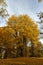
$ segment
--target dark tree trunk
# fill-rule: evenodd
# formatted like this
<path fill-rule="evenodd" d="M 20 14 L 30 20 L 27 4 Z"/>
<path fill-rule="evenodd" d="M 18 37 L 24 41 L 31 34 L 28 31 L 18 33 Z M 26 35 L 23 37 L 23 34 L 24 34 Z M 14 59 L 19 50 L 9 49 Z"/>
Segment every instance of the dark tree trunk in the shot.
<path fill-rule="evenodd" d="M 25 37 L 23 37 L 23 41 L 24 47 L 23 52 L 25 58 L 27 54 L 26 51 L 26 42 L 27 42 Z"/>
<path fill-rule="evenodd" d="M 34 44 L 35 43 L 31 42 L 31 57 L 34 57 Z"/>

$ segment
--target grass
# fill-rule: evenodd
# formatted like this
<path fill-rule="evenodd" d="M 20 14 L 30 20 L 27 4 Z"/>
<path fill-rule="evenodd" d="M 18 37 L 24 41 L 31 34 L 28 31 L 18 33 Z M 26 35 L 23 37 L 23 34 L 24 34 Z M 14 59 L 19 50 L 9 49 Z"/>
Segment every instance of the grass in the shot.
<path fill-rule="evenodd" d="M 0 59 L 0 65 L 43 65 L 43 58 L 41 57 L 37 58 L 39 57 L 35 58 L 37 57 L 26 58 L 28 57 L 23 57 L 21 58 L 8 59 Z"/>

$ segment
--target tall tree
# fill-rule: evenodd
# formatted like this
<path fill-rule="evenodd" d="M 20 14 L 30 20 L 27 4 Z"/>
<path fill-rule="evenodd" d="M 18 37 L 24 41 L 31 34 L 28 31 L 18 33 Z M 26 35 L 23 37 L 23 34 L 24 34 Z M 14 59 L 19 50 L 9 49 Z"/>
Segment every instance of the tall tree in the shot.
<path fill-rule="evenodd" d="M 15 30 L 16 34 L 15 37 L 16 35 L 16 39 L 17 37 L 22 40 L 21 42 L 23 43 L 24 47 L 24 56 L 26 56 L 26 50 L 27 40 L 30 40 L 32 44 L 31 47 L 32 52 L 32 56 L 33 56 L 34 44 L 36 44 L 38 40 L 38 34 L 39 34 L 37 26 L 34 22 L 29 16 L 25 15 L 21 15 L 17 17 L 13 15 L 14 16 L 11 16 L 8 20 L 8 26 Z M 15 40 L 17 41 L 17 39 Z M 32 51 L 32 49 L 33 49 L 33 50 Z"/>

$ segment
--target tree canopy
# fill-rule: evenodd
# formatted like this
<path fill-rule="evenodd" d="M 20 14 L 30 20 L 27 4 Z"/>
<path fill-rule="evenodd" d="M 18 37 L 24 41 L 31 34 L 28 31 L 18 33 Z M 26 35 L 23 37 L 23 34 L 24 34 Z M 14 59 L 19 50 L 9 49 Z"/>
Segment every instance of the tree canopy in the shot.
<path fill-rule="evenodd" d="M 25 37 L 30 39 L 28 40 L 32 40 L 34 42 L 36 42 L 37 38 L 38 40 L 39 31 L 38 33 L 38 28 L 34 21 L 28 16 L 27 15 L 23 15 L 17 16 L 19 17 L 12 15 L 14 16 L 11 16 L 8 20 L 8 26 L 10 26 L 13 30 L 17 31 L 15 32 L 19 34 L 19 36 L 23 37 L 21 36 L 25 36 Z"/>

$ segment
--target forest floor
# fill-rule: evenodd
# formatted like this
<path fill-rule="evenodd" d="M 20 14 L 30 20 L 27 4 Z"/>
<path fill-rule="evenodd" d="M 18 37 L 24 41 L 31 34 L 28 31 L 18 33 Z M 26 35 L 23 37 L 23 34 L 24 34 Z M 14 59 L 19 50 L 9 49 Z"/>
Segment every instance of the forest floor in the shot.
<path fill-rule="evenodd" d="M 43 57 L 30 57 L 32 58 L 28 57 L 30 58 L 26 57 L 20 57 L 20 58 L 8 59 L 0 59 L 0 65 L 43 65 Z"/>

